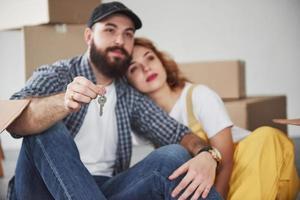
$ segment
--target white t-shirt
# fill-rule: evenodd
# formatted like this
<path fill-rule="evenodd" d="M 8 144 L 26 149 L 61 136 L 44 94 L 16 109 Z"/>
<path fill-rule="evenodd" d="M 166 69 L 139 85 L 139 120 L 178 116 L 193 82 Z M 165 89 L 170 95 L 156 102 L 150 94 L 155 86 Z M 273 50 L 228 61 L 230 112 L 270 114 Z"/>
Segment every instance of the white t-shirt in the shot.
<path fill-rule="evenodd" d="M 113 83 L 106 87 L 106 93 L 105 95 L 107 99 L 104 105 L 103 110 L 103 114 L 104 115 L 100 116 L 100 107 L 96 99 L 91 101 L 89 105 L 88 110 L 82 125 L 78 133 L 75 137 L 75 142 L 79 151 L 81 160 L 90 173 L 93 175 L 112 176 L 114 163 L 115 164 L 118 139 L 116 116 L 115 114 L 116 96 L 115 84 Z"/>
<path fill-rule="evenodd" d="M 215 92 L 206 86 L 202 85 L 197 85 L 193 90 L 192 97 L 193 111 L 196 118 L 201 124 L 204 130 L 207 134 L 207 137 L 210 138 L 216 135 L 220 131 L 227 127 L 231 127 L 232 134 L 234 142 L 238 141 L 250 134 L 250 131 L 234 126 L 227 113 L 226 109 L 222 100 Z M 188 89 L 193 85 L 190 83 L 186 83 L 184 88 L 179 98 L 173 107 L 169 114 L 172 117 L 184 125 L 188 126 L 188 121 L 186 103 Z M 145 144 L 145 140 L 139 137 L 135 134 L 132 135 L 133 144 L 138 145 Z"/>
<path fill-rule="evenodd" d="M 212 90 L 206 86 L 202 85 L 197 85 L 193 90 L 192 97 L 193 111 L 196 118 L 201 124 L 204 130 L 207 134 L 207 137 L 210 138 L 216 135 L 220 131 L 227 127 L 231 127 L 233 139 L 235 142 L 240 140 L 246 136 L 250 134 L 250 131 L 234 126 L 228 115 L 225 107 L 223 102 L 219 96 Z M 169 114 L 172 117 L 184 125 L 188 126 L 187 110 L 186 105 L 187 94 L 188 90 L 192 85 L 191 83 L 186 83 L 184 88 L 179 98 L 173 107 Z"/>

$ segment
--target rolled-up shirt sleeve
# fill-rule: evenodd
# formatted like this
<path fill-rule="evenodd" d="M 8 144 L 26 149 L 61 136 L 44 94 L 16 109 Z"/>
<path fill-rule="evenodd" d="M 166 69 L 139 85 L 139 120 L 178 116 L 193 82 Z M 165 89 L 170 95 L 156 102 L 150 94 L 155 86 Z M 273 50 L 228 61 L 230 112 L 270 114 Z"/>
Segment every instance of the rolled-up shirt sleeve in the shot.
<path fill-rule="evenodd" d="M 19 91 L 13 94 L 10 98 L 12 100 L 24 99 L 28 98 L 39 97 L 48 96 L 61 92 L 65 90 L 67 81 L 66 76 L 67 73 L 65 73 L 66 69 L 63 68 L 58 66 L 44 65 L 46 66 L 42 66 L 35 71 L 34 72 L 30 79 L 26 82 L 25 86 Z M 21 138 L 21 136 L 11 132 L 11 136 L 15 138 Z"/>

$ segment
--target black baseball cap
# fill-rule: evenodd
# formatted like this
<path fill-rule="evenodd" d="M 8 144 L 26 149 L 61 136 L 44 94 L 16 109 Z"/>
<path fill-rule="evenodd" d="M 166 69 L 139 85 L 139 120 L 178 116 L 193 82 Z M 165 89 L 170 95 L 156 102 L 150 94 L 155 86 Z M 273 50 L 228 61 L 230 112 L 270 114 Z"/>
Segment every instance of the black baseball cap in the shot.
<path fill-rule="evenodd" d="M 123 4 L 119 2 L 117 2 L 113 1 L 115 2 L 103 3 L 101 4 L 94 9 L 88 21 L 87 26 L 90 28 L 96 23 L 109 16 L 113 14 L 120 13 L 125 15 L 129 17 L 133 22 L 135 26 L 135 29 L 138 29 L 142 27 L 142 23 L 140 19 L 133 11 L 128 8 Z"/>

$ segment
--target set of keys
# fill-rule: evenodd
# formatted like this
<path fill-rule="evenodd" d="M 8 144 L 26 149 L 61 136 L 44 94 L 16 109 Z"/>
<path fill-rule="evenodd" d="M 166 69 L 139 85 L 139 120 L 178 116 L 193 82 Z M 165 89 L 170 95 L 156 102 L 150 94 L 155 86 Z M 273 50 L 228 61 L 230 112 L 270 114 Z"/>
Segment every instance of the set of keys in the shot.
<path fill-rule="evenodd" d="M 103 109 L 104 105 L 107 100 L 107 98 L 103 95 L 99 95 L 98 100 L 98 102 L 100 106 L 100 113 L 99 113 L 101 117 L 103 114 Z"/>

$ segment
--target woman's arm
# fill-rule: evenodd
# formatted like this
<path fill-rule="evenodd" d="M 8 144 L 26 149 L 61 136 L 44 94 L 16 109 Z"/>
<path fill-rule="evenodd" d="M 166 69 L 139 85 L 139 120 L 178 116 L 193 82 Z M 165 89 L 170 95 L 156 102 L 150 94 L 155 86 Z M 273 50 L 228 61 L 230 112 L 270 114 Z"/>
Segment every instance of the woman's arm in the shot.
<path fill-rule="evenodd" d="M 230 129 L 229 127 L 224 129 L 219 132 L 213 137 L 209 139 L 210 143 L 213 147 L 215 147 L 221 152 L 222 156 L 222 162 L 219 167 L 218 165 L 217 173 L 217 177 L 215 183 L 216 190 L 222 195 L 224 199 L 226 199 L 229 188 L 229 183 L 233 166 L 233 155 L 234 149 L 232 137 L 231 132 L 231 127 Z"/>

